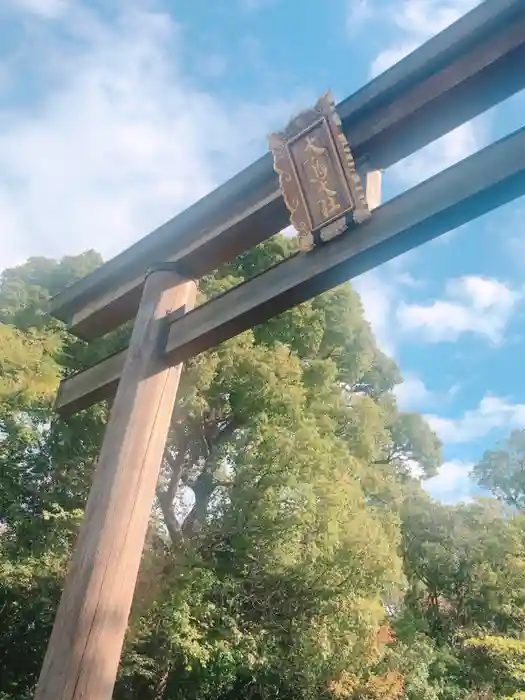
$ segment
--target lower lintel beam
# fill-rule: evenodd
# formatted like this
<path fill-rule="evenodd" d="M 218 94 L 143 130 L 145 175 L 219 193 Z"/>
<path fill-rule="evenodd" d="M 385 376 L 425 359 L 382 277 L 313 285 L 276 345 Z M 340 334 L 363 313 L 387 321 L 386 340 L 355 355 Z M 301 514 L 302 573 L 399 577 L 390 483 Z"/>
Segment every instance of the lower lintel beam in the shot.
<path fill-rule="evenodd" d="M 525 194 L 525 127 L 484 149 L 377 208 L 369 222 L 308 253 L 297 255 L 217 297 L 172 322 L 166 346 L 166 353 L 172 363 L 184 361 L 320 293 L 357 276 L 494 209 Z M 109 397 L 114 391 L 126 351 L 61 382 L 56 410 L 67 414 L 85 407 L 102 398 Z"/>

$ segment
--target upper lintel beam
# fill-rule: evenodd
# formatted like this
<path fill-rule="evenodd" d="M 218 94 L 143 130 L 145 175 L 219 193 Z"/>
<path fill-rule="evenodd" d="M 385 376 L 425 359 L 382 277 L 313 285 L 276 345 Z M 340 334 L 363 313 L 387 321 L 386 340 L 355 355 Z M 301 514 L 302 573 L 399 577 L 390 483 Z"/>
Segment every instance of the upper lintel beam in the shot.
<path fill-rule="evenodd" d="M 171 323 L 165 352 L 173 363 L 183 361 L 340 283 L 358 275 L 516 198 L 525 194 L 525 127 L 498 142 L 493 144 L 379 207 L 369 222 L 306 254 L 300 254 L 213 299 Z M 109 396 L 114 390 L 125 355 L 125 351 L 62 382 L 57 403 L 59 412 L 69 413 L 89 405 L 98 399 Z"/>
<path fill-rule="evenodd" d="M 385 168 L 525 87 L 525 3 L 521 0 L 487 0 L 339 105 L 338 110 L 355 157 L 372 169 Z M 145 268 L 159 260 L 177 260 L 182 275 L 198 278 L 284 228 L 288 222 L 288 214 L 279 191 L 270 156 L 266 155 L 191 207 L 56 297 L 51 303 L 50 313 L 67 322 L 73 332 L 87 339 L 100 336 L 133 317 L 138 303 Z"/>

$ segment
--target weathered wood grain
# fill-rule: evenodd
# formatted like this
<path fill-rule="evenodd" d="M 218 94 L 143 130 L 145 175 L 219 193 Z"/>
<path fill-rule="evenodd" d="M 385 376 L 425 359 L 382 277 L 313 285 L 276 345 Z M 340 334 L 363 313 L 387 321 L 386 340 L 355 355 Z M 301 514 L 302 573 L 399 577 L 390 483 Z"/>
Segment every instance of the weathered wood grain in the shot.
<path fill-rule="evenodd" d="M 148 276 L 100 455 L 78 540 L 53 628 L 34 700 L 110 700 L 117 671 L 159 470 L 179 381 L 181 365 L 169 366 L 161 354 L 166 328 L 162 321 L 175 309 L 193 307 L 197 285 L 192 281 L 182 283 L 171 271 L 157 271 Z"/>

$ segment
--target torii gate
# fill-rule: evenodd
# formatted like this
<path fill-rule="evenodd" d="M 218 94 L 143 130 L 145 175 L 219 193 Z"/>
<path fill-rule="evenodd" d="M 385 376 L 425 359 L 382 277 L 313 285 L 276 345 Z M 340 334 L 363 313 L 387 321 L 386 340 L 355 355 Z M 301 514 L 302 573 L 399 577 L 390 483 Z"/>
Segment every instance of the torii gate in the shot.
<path fill-rule="evenodd" d="M 35 700 L 109 700 L 112 694 L 160 465 L 184 360 L 497 207 L 525 193 L 525 127 L 378 207 L 381 171 L 525 87 L 525 0 L 487 0 L 339 105 L 335 114 L 326 100 L 291 124 L 289 131 L 270 140 L 282 189 L 273 169 L 271 155 L 264 156 L 203 199 L 53 299 L 50 311 L 82 339 L 93 340 L 135 317 L 134 328 L 128 349 L 62 381 L 57 400 L 58 412 L 71 413 L 104 398 L 115 397 L 86 510 L 35 695 Z M 290 213 L 306 250 L 193 310 L 197 279 L 287 226 Z M 316 139 L 318 161 L 305 157 L 308 135 Z M 364 193 L 352 161 L 365 182 Z"/>

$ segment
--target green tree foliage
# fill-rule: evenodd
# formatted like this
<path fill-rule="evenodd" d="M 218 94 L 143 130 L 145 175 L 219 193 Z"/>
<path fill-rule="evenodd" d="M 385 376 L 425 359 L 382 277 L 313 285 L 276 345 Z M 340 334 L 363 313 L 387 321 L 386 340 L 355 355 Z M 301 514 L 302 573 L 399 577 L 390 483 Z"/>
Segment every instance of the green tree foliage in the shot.
<path fill-rule="evenodd" d="M 441 445 L 420 415 L 400 412 L 391 389 L 401 380 L 395 364 L 378 349 L 356 293 L 347 283 L 193 359 L 185 368 L 161 473 L 116 690 L 115 700 L 211 700 L 263 699 L 442 700 L 476 697 L 489 686 L 479 668 L 506 669 L 508 680 L 493 691 L 518 698 L 520 658 L 517 646 L 523 627 L 523 524 L 489 501 L 453 508 L 434 503 L 422 490 L 414 470 L 433 476 L 441 463 Z M 130 334 L 127 327 L 86 346 L 45 314 L 46 299 L 102 262 L 94 252 L 58 262 L 38 257 L 0 277 L 0 637 L 0 697 L 4 700 L 31 698 L 107 417 L 107 407 L 101 404 L 67 420 L 57 420 L 51 409 L 59 379 L 121 348 Z M 200 303 L 291 255 L 293 243 L 277 236 L 200 281 Z"/>
<path fill-rule="evenodd" d="M 384 616 L 383 600 L 397 594 L 402 584 L 398 516 L 374 497 L 381 487 L 377 466 L 392 446 L 389 463 L 413 458 L 420 446 L 409 437 L 398 446 L 390 429 L 396 407 L 380 400 L 398 381 L 397 368 L 378 350 L 355 293 L 347 284 L 240 336 L 188 364 L 159 491 L 159 501 L 172 545 L 192 562 L 175 573 L 167 591 L 169 606 L 180 614 L 180 596 L 187 602 L 187 635 L 182 658 L 166 642 L 167 657 L 153 674 L 165 683 L 169 697 L 209 697 L 202 690 L 209 685 L 209 695 L 229 697 L 317 697 L 344 667 L 358 671 L 367 663 L 375 631 Z M 243 280 L 290 253 L 286 240 L 276 240 L 244 255 L 200 286 L 203 299 Z M 148 681 L 144 672 L 160 661 L 145 654 L 127 666 L 120 686 Z M 206 613 L 206 627 L 223 630 L 211 644 L 194 641 L 203 639 L 202 621 L 204 600 L 214 601 Z M 149 620 L 144 633 L 172 626 L 164 606 L 156 624 Z M 190 489 L 195 501 L 187 512 L 180 502 Z M 160 646 L 146 636 L 141 639 L 142 650 Z M 219 666 L 222 684 L 216 685 Z"/>
<path fill-rule="evenodd" d="M 499 445 L 497 449 L 486 451 L 481 461 L 474 467 L 473 474 L 474 478 L 480 487 L 490 492 L 498 499 L 521 512 L 525 511 L 525 430 L 514 430 L 505 443 Z"/>
<path fill-rule="evenodd" d="M 94 463 L 106 418 L 106 409 L 100 406 L 64 422 L 53 422 L 52 409 L 60 377 L 67 372 L 81 367 L 102 350 L 95 344 L 91 349 L 67 335 L 58 323 L 45 315 L 46 302 L 57 290 L 95 268 L 101 261 L 97 254 L 90 252 L 74 258 L 65 258 L 59 263 L 41 258 L 31 259 L 23 266 L 3 272 L 0 281 L 0 631 L 0 657 L 2 688 L 8 697 L 19 698 L 30 697 L 50 631 L 70 548 L 84 505 Z M 111 348 L 114 338 L 105 344 Z"/>
<path fill-rule="evenodd" d="M 525 694 L 525 640 L 488 635 L 478 638 L 467 638 L 463 643 L 463 655 L 468 662 L 471 670 L 470 683 L 477 689 L 481 689 L 490 696 L 509 698 L 523 698 Z"/>
<path fill-rule="evenodd" d="M 403 606 L 393 623 L 406 658 L 406 650 L 423 649 L 421 640 L 426 639 L 426 662 L 419 667 L 418 677 L 427 691 L 418 686 L 418 695 L 442 698 L 451 698 L 506 697 L 506 693 L 492 685 L 491 689 L 476 667 L 480 660 L 473 651 L 480 639 L 496 639 L 511 646 L 523 634 L 525 593 L 525 554 L 522 519 L 508 517 L 508 512 L 496 502 L 484 499 L 467 505 L 447 506 L 436 503 L 420 492 L 409 495 L 403 506 L 403 552 L 408 584 Z M 486 657 L 487 673 L 497 674 L 497 664 Z M 417 653 L 417 659 L 422 660 L 422 654 Z"/>
<path fill-rule="evenodd" d="M 495 633 L 519 633 L 524 623 L 525 582 L 524 573 L 525 554 L 521 522 L 506 518 L 497 504 L 486 502 L 450 507 L 434 503 L 428 498 L 420 498 L 418 503 L 411 502 L 408 506 L 404 522 L 406 569 L 410 576 L 410 602 L 426 620 L 425 628 L 438 643 L 450 642 L 459 630 L 485 629 Z"/>

